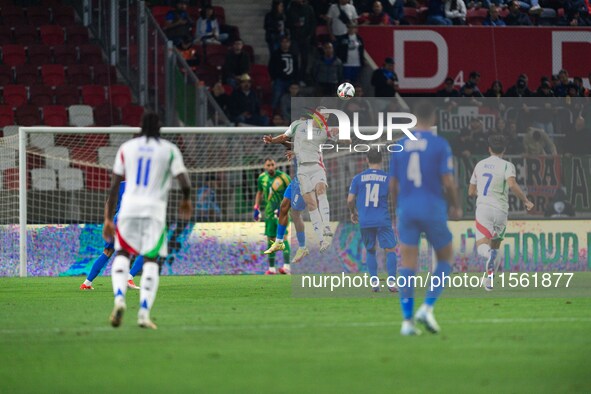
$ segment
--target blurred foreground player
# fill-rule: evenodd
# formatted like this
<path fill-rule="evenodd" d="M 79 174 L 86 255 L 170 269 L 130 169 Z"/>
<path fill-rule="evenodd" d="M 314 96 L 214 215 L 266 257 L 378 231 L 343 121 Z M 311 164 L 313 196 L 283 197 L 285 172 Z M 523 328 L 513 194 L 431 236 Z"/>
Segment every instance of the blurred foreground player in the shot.
<path fill-rule="evenodd" d="M 147 112 L 142 119 L 142 130 L 140 136 L 124 143 L 118 150 L 115 160 L 110 194 L 106 208 L 103 235 L 106 241 L 112 241 L 114 237 L 116 254 L 112 269 L 113 290 L 115 295 L 114 306 L 110 319 L 112 326 L 117 327 L 121 324 L 126 305 L 125 298 L 130 255 L 144 256 L 143 273 L 140 284 L 140 308 L 138 314 L 138 325 L 143 328 L 157 329 L 156 325 L 150 320 L 150 311 L 155 299 L 159 282 L 159 268 L 156 262 L 157 257 L 167 257 L 167 247 L 166 212 L 172 177 L 177 177 L 183 194 L 179 207 L 180 220 L 189 220 L 192 214 L 192 206 L 190 198 L 190 182 L 181 153 L 177 146 L 160 138 L 160 122 L 157 114 Z M 120 183 L 126 176 L 128 180 L 126 190 L 123 196 L 116 226 L 113 221 L 116 198 Z"/>

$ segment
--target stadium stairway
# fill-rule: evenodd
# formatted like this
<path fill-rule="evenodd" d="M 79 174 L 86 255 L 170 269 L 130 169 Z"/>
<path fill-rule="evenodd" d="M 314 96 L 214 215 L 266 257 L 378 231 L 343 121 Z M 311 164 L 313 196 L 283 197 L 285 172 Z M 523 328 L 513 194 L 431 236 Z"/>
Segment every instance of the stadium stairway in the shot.
<path fill-rule="evenodd" d="M 213 3 L 217 5 L 223 6 L 226 11 L 226 23 L 232 25 L 238 26 L 242 40 L 247 44 L 253 46 L 255 55 L 255 64 L 268 64 L 269 56 L 267 46 L 265 40 L 265 34 L 263 26 L 265 14 L 269 11 L 271 2 L 266 0 L 256 0 L 252 1 L 238 0 L 220 0 Z"/>

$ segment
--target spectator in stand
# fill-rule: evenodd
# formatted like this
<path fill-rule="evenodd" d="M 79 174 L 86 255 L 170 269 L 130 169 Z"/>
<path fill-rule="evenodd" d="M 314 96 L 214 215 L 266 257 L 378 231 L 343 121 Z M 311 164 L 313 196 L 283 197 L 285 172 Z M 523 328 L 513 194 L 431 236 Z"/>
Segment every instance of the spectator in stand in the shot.
<path fill-rule="evenodd" d="M 504 133 L 506 140 L 506 154 L 511 155 L 522 155 L 524 152 L 523 143 L 518 135 L 517 130 L 517 124 L 514 118 L 506 121 L 507 124 Z"/>
<path fill-rule="evenodd" d="M 231 49 L 227 55 L 225 61 L 223 68 L 224 76 L 226 83 L 230 85 L 235 89 L 238 85 L 239 78 L 250 71 L 250 56 L 245 52 L 243 50 L 244 45 L 242 40 L 236 40 L 233 44 Z"/>
<path fill-rule="evenodd" d="M 279 127 L 285 126 L 289 126 L 290 123 L 285 120 L 280 113 L 276 113 L 273 115 L 272 122 L 272 126 Z"/>
<path fill-rule="evenodd" d="M 344 80 L 355 84 L 359 78 L 360 72 L 364 64 L 364 43 L 361 37 L 357 34 L 358 30 L 357 26 L 355 24 L 351 24 L 348 29 L 348 34 L 337 42 L 336 54 L 343 63 L 343 76 Z"/>
<path fill-rule="evenodd" d="M 287 36 L 286 21 L 287 19 L 284 10 L 284 3 L 280 0 L 272 0 L 271 11 L 266 14 L 264 21 L 265 39 L 268 46 L 270 55 L 279 49 L 282 39 Z"/>
<path fill-rule="evenodd" d="M 520 11 L 520 3 L 515 0 L 509 2 L 509 14 L 505 19 L 506 25 L 511 26 L 531 26 L 532 22 L 528 16 Z"/>
<path fill-rule="evenodd" d="M 478 149 L 472 138 L 472 132 L 469 128 L 461 130 L 458 138 L 451 144 L 452 150 L 454 156 L 469 157 Z"/>
<path fill-rule="evenodd" d="M 409 24 L 404 15 L 404 6 L 413 7 L 417 8 L 415 3 L 413 6 L 414 0 L 381 0 L 385 11 L 390 17 L 392 25 L 407 25 Z"/>
<path fill-rule="evenodd" d="M 444 3 L 446 2 L 443 0 L 430 0 L 428 5 L 427 18 L 426 25 L 452 25 L 452 21 L 446 17 Z"/>
<path fill-rule="evenodd" d="M 524 150 L 526 155 L 532 155 L 536 156 L 545 155 L 550 155 L 554 156 L 557 155 L 557 150 L 555 145 L 552 141 L 548 135 L 544 130 L 532 127 L 529 127 L 523 139 Z"/>
<path fill-rule="evenodd" d="M 581 12 L 577 9 L 567 11 L 564 16 L 563 16 L 558 20 L 557 25 L 562 26 L 587 26 L 589 22 L 581 16 Z"/>
<path fill-rule="evenodd" d="M 490 88 L 485 92 L 484 96 L 487 97 L 497 97 L 495 98 L 501 97 L 505 94 L 503 94 L 503 89 L 502 84 L 499 80 L 495 80 L 492 84 Z"/>
<path fill-rule="evenodd" d="M 588 0 L 565 0 L 563 3 L 564 11 L 565 9 L 566 14 L 574 15 L 579 10 L 579 17 L 583 20 L 586 25 L 591 25 L 591 5 Z"/>
<path fill-rule="evenodd" d="M 175 8 L 167 13 L 165 17 L 165 23 L 163 29 L 168 39 L 171 40 L 176 47 L 181 47 L 183 43 L 192 41 L 191 27 L 193 23 L 187 12 L 188 0 L 177 0 Z"/>
<path fill-rule="evenodd" d="M 349 3 L 349 0 L 337 0 L 337 2 L 331 5 L 327 15 L 329 19 L 328 25 L 330 38 L 333 43 L 343 38 L 347 35 L 349 25 L 357 21 L 358 17 L 357 11 L 353 5 Z"/>
<path fill-rule="evenodd" d="M 232 121 L 236 123 L 243 123 L 260 126 L 267 126 L 269 123 L 269 119 L 265 116 L 261 114 L 259 100 L 256 94 L 251 87 L 251 79 L 248 74 L 244 74 L 238 78 L 240 82 L 239 88 L 234 91 L 231 97 L 230 114 Z"/>
<path fill-rule="evenodd" d="M 484 22 L 483 23 L 484 26 L 506 26 L 505 22 L 500 18 L 500 14 L 499 9 L 500 8 L 495 5 L 491 5 L 488 11 L 488 15 Z"/>
<path fill-rule="evenodd" d="M 204 44 L 220 44 L 225 42 L 230 36 L 226 33 L 220 33 L 220 29 L 213 6 L 208 6 L 202 9 L 201 13 L 196 25 L 196 42 L 200 42 Z"/>
<path fill-rule="evenodd" d="M 212 88 L 211 92 L 213 97 L 224 113 L 228 113 L 228 110 L 230 106 L 230 96 L 226 92 L 221 82 L 216 82 Z"/>
<path fill-rule="evenodd" d="M 454 79 L 450 77 L 447 77 L 444 82 L 444 86 L 443 89 L 442 89 L 437 92 L 437 96 L 440 97 L 460 97 L 460 93 L 454 86 Z"/>
<path fill-rule="evenodd" d="M 288 93 L 286 93 L 281 97 L 280 102 L 280 112 L 282 116 L 285 120 L 292 120 L 292 105 L 296 105 L 292 102 L 292 98 L 300 97 L 300 87 L 299 83 L 293 82 L 289 87 Z M 298 113 L 297 109 L 295 115 L 298 116 L 299 112 Z"/>
<path fill-rule="evenodd" d="M 306 78 L 308 70 L 308 57 L 311 51 L 311 40 L 315 33 L 316 23 L 316 19 L 314 11 L 310 5 L 306 4 L 304 0 L 292 0 L 287 11 L 287 25 L 289 29 L 292 42 L 292 49 L 294 54 L 298 56 L 299 62 L 298 69 L 300 74 L 299 81 L 303 82 Z"/>
<path fill-rule="evenodd" d="M 544 97 L 548 98 L 550 97 L 554 97 L 554 92 L 552 89 L 551 82 L 546 79 L 542 79 L 541 83 L 536 92 L 536 96 L 539 97 Z"/>
<path fill-rule="evenodd" d="M 517 83 L 508 89 L 505 95 L 507 97 L 529 97 L 533 96 L 532 92 L 528 89 L 528 80 L 527 75 L 521 74 L 518 78 Z"/>
<path fill-rule="evenodd" d="M 323 45 L 323 53 L 321 58 L 316 62 L 313 73 L 317 86 L 317 96 L 334 96 L 336 91 L 337 86 L 341 83 L 343 76 L 343 65 L 340 59 L 335 55 L 332 43 L 328 42 Z"/>
<path fill-rule="evenodd" d="M 583 97 L 587 96 L 586 95 L 586 90 L 583 84 L 583 80 L 582 77 L 576 76 L 573 79 L 573 83 L 577 89 L 578 91 L 578 96 Z"/>
<path fill-rule="evenodd" d="M 359 18 L 359 24 L 366 25 L 390 25 L 391 21 L 390 16 L 384 11 L 382 3 L 378 0 L 373 2 L 372 11 L 363 13 Z"/>
<path fill-rule="evenodd" d="M 474 117 L 470 119 L 469 128 L 471 135 L 473 146 L 472 154 L 484 154 L 487 152 L 488 142 L 488 134 L 484 128 L 482 121 L 478 117 Z"/>
<path fill-rule="evenodd" d="M 273 82 L 272 92 L 272 108 L 277 109 L 278 108 L 281 96 L 287 91 L 289 86 L 292 82 L 297 80 L 298 74 L 297 66 L 298 64 L 297 59 L 293 54 L 291 50 L 291 40 L 287 37 L 283 37 L 280 44 L 280 48 L 272 53 L 269 63 L 269 70 L 270 76 Z"/>
<path fill-rule="evenodd" d="M 469 75 L 468 83 L 471 83 L 472 89 L 477 94 L 473 97 L 483 97 L 483 96 L 478 86 L 479 83 L 481 78 L 481 74 L 480 73 L 476 71 L 472 71 Z M 466 83 L 460 90 L 460 94 L 463 95 L 464 86 L 468 85 Z"/>
<path fill-rule="evenodd" d="M 491 130 L 491 133 L 497 134 L 501 134 L 505 135 L 507 131 L 507 124 L 505 120 L 501 117 L 497 118 L 496 120 L 494 129 Z"/>
<path fill-rule="evenodd" d="M 310 3 L 312 7 L 316 16 L 319 25 L 328 25 L 328 18 L 327 14 L 330 7 L 333 1 L 334 0 L 315 0 Z M 289 0 L 286 1 L 289 2 Z"/>
<path fill-rule="evenodd" d="M 468 81 L 468 82 L 464 84 L 460 91 L 460 96 L 462 97 L 466 97 L 479 98 L 483 97 L 482 93 L 477 89 L 476 85 L 472 82 Z"/>
<path fill-rule="evenodd" d="M 446 0 L 445 5 L 445 14 L 448 19 L 450 19 L 453 25 L 466 25 L 466 19 L 467 11 L 466 6 L 463 0 Z"/>
<path fill-rule="evenodd" d="M 568 72 L 563 69 L 559 71 L 558 76 L 558 81 L 555 86 L 554 91 L 556 97 L 566 97 L 568 92 L 568 88 L 570 84 Z"/>
<path fill-rule="evenodd" d="M 374 88 L 374 97 L 393 97 L 395 96 L 398 83 L 398 78 L 394 70 L 394 61 L 392 57 L 387 57 L 384 62 L 382 68 L 377 69 L 372 73 L 371 83 Z"/>

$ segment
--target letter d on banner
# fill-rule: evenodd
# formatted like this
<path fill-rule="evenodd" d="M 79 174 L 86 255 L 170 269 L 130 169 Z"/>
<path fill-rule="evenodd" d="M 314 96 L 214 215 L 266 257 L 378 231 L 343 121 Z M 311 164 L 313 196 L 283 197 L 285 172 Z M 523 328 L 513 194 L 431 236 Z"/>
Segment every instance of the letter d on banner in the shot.
<path fill-rule="evenodd" d="M 429 30 L 394 30 L 394 48 L 395 70 L 399 78 L 399 87 L 402 89 L 435 89 L 443 83 L 448 73 L 448 47 L 444 37 L 435 31 Z M 437 49 L 437 71 L 434 76 L 429 77 L 407 78 L 405 75 L 405 49 L 404 47 L 406 42 L 429 42 L 434 44 Z"/>

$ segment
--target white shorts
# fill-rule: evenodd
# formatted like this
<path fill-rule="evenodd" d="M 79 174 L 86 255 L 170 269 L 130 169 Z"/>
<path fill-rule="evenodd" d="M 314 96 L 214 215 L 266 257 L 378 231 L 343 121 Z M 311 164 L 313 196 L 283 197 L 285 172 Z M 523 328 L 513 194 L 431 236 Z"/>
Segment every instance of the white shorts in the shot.
<path fill-rule="evenodd" d="M 116 226 L 115 251 L 124 250 L 133 255 L 141 255 L 148 258 L 167 257 L 167 233 L 165 224 L 152 218 L 118 218 Z"/>
<path fill-rule="evenodd" d="M 476 222 L 476 239 L 479 240 L 484 238 L 491 239 L 502 239 L 504 235 L 507 223 L 508 214 L 500 209 L 487 205 L 481 205 L 476 208 L 475 218 Z"/>
<path fill-rule="evenodd" d="M 317 184 L 322 183 L 328 186 L 326 178 L 326 172 L 324 168 L 319 164 L 302 164 L 298 166 L 298 170 L 297 177 L 300 184 L 300 188 L 302 195 L 311 192 L 315 190 Z"/>

